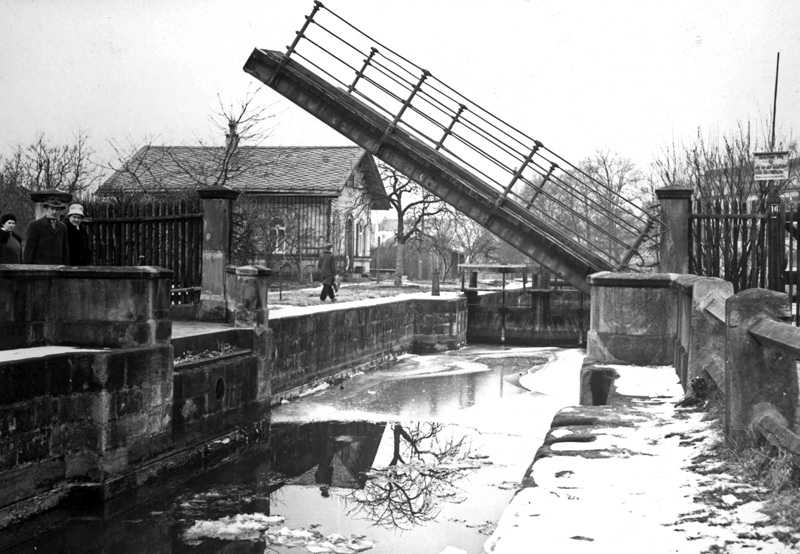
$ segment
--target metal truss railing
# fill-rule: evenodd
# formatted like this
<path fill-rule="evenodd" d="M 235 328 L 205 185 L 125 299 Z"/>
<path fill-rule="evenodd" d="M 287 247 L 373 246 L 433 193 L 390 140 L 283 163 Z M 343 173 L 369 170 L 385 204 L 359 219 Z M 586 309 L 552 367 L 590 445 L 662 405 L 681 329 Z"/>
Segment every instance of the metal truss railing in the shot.
<path fill-rule="evenodd" d="M 619 191 L 596 179 L 534 139 L 473 102 L 425 70 L 367 35 L 317 1 L 291 45 L 287 47 L 286 56 L 295 58 L 335 86 L 340 87 L 391 121 L 383 140 L 399 127 L 489 184 L 497 193 L 493 206 L 486 207 L 495 210 L 507 202 L 514 202 L 532 212 L 575 246 L 591 251 L 617 269 L 624 269 L 654 228 L 655 221 L 641 204 L 628 199 Z"/>

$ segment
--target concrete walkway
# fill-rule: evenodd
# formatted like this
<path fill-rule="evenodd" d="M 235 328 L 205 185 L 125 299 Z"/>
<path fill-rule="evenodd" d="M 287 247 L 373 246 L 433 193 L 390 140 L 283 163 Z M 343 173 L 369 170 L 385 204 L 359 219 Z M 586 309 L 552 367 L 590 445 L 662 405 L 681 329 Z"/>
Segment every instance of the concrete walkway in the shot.
<path fill-rule="evenodd" d="M 557 414 L 522 488 L 512 500 L 484 548 L 487 554 L 516 554 L 535 551 L 567 553 L 668 553 L 749 552 L 780 553 L 799 552 L 800 532 L 770 525 L 760 509 L 767 491 L 739 481 L 713 453 L 722 437 L 701 409 L 674 407 L 683 394 L 672 367 L 611 366 L 621 374 L 617 382 L 619 395 L 610 406 L 564 408 Z"/>

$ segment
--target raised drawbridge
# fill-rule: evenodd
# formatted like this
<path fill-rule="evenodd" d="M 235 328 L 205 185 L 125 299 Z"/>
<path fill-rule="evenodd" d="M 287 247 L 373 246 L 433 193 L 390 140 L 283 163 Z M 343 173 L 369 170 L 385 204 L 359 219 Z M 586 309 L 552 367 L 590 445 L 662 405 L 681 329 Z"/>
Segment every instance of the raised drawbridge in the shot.
<path fill-rule="evenodd" d="M 589 292 L 586 276 L 599 271 L 626 270 L 655 224 L 640 206 L 560 157 L 546 146 L 467 99 L 428 72 L 372 39 L 317 1 L 286 52 L 255 49 L 244 66 L 244 70 L 395 169 L 584 292 Z"/>

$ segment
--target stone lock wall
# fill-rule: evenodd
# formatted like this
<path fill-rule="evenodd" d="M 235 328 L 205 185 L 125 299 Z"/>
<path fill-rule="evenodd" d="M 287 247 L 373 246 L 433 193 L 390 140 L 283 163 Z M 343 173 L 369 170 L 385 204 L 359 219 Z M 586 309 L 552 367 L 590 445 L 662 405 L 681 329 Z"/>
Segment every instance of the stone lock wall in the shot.
<path fill-rule="evenodd" d="M 259 386 L 259 368 L 258 357 L 253 348 L 254 333 L 249 329 L 232 329 L 215 333 L 177 338 L 173 342 L 177 362 L 174 366 L 174 388 L 172 412 L 172 439 L 174 448 L 182 448 L 219 436 L 236 428 L 245 428 L 249 425 L 268 419 L 268 403 L 260 401 L 258 396 Z M 200 352 L 217 348 L 224 343 L 231 348 L 227 353 L 210 358 L 180 360 L 189 352 Z"/>
<path fill-rule="evenodd" d="M 404 352 L 425 353 L 455 349 L 466 343 L 467 322 L 466 297 L 453 298 L 431 297 L 405 300 L 378 301 L 370 306 L 351 306 L 294 316 L 283 316 L 279 310 L 272 313 L 269 324 L 273 334 L 273 345 L 271 357 L 272 383 L 272 403 L 296 393 L 303 387 L 338 374 L 376 368 Z"/>
<path fill-rule="evenodd" d="M 49 508 L 71 495 L 100 499 L 110 497 L 136 487 L 139 482 L 134 470 L 167 453 L 172 446 L 170 420 L 173 397 L 172 384 L 171 345 L 157 347 L 105 350 L 79 350 L 43 355 L 36 348 L 28 355 L 0 364 L 0 453 L 0 524 L 13 523 L 17 518 Z"/>
<path fill-rule="evenodd" d="M 152 268 L 71 268 L 38 266 L 0 266 L 0 310 L 5 310 L 0 345 L 5 355 L 0 361 L 0 528 L 71 499 L 98 503 L 117 498 L 163 476 L 193 477 L 223 463 L 235 450 L 258 448 L 268 434 L 269 404 L 282 398 L 271 394 L 273 388 L 285 396 L 337 374 L 375 367 L 405 351 L 424 353 L 458 348 L 466 342 L 467 317 L 466 298 L 421 297 L 398 301 L 387 299 L 368 306 L 343 306 L 295 317 L 274 317 L 268 324 L 266 279 L 270 270 L 258 267 L 233 268 L 227 273 L 229 296 L 225 304 L 234 326 L 223 331 L 171 339 L 168 272 Z M 212 350 L 224 343 L 233 347 L 220 355 L 195 359 L 184 354 Z"/>
<path fill-rule="evenodd" d="M 230 330 L 232 337 L 212 337 L 209 345 L 201 339 L 176 340 L 178 352 L 212 350 L 218 338 L 233 343 L 235 351 L 225 356 L 174 365 L 169 308 L 169 271 L 148 267 L 100 268 L 70 268 L 58 266 L 0 266 L 0 412 L 0 528 L 71 499 L 99 504 L 177 470 L 187 478 L 222 463 L 230 453 L 263 435 L 269 407 L 269 375 L 266 360 L 269 336 L 266 326 L 265 270 L 254 268 L 236 270 L 244 283 L 233 305 L 235 320 L 243 327 Z"/>

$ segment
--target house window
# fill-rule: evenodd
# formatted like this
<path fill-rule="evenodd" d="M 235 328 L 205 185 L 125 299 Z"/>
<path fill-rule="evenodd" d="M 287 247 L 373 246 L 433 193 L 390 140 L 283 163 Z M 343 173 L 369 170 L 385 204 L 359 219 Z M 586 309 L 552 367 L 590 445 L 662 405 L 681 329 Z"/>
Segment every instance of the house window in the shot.
<path fill-rule="evenodd" d="M 270 224 L 270 244 L 272 252 L 280 254 L 284 254 L 286 250 L 286 228 L 284 220 L 280 218 L 273 218 Z"/>
<path fill-rule="evenodd" d="M 356 256 L 363 256 L 364 254 L 363 250 L 364 246 L 363 235 L 363 225 L 360 221 L 357 226 L 356 241 Z"/>

